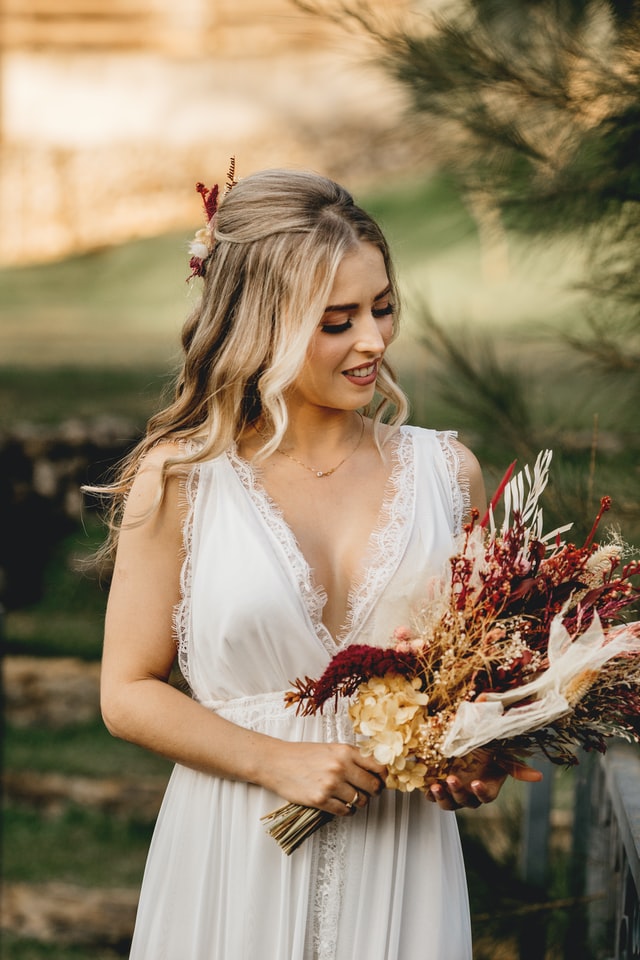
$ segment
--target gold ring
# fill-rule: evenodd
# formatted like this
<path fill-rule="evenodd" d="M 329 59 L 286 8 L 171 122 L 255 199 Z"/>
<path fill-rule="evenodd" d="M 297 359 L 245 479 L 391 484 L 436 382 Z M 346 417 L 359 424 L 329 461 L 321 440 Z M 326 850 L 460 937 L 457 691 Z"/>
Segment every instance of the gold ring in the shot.
<path fill-rule="evenodd" d="M 354 797 L 349 806 L 352 807 L 357 804 L 360 798 L 359 795 L 359 791 L 357 790 L 356 789 Z"/>

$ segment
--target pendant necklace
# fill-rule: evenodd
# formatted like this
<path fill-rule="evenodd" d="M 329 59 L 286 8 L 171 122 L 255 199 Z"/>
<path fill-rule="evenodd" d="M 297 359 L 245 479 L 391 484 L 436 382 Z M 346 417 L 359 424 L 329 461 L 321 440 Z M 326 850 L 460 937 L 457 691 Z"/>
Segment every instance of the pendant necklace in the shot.
<path fill-rule="evenodd" d="M 357 442 L 351 451 L 337 464 L 333 467 L 327 470 L 320 470 L 307 464 L 281 449 L 277 448 L 276 452 L 310 472 L 317 478 L 323 478 L 328 477 L 335 473 L 345 462 L 353 456 L 360 446 L 364 435 L 365 425 L 364 418 L 360 412 L 356 411 L 360 417 L 361 421 L 361 431 Z M 254 422 L 254 428 L 260 437 L 264 440 L 269 440 L 258 428 Z"/>

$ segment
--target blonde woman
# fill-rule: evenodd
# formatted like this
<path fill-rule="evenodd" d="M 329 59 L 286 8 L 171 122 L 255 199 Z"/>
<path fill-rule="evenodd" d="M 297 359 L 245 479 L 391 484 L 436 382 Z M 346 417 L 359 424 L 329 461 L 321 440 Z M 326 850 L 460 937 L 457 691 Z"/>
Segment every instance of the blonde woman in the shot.
<path fill-rule="evenodd" d="M 319 675 L 338 648 L 349 643 L 388 644 L 393 628 L 405 621 L 427 578 L 440 572 L 470 505 L 485 506 L 478 462 L 452 435 L 401 426 L 407 405 L 384 356 L 397 330 L 398 294 L 387 243 L 377 225 L 339 185 L 312 173 L 269 171 L 243 178 L 221 200 L 201 187 L 210 218 L 194 249 L 193 270 L 204 277 L 203 299 L 183 331 L 184 363 L 174 402 L 151 421 L 145 438 L 123 468 L 115 499 L 121 506 L 116 559 L 107 615 L 102 682 L 103 715 L 110 732 L 175 760 L 145 872 L 131 956 L 135 960 L 416 960 L 464 960 L 471 957 L 467 895 L 456 822 L 448 811 L 493 800 L 505 774 L 481 769 L 433 786 L 429 798 L 382 789 L 385 769 L 356 749 L 344 707 L 317 717 L 299 717 L 284 705 L 283 693 L 297 677 Z M 266 833 L 259 818 L 285 800 L 320 808 L 336 817 L 288 858 Z M 192 695 L 167 683 L 176 655 Z"/>

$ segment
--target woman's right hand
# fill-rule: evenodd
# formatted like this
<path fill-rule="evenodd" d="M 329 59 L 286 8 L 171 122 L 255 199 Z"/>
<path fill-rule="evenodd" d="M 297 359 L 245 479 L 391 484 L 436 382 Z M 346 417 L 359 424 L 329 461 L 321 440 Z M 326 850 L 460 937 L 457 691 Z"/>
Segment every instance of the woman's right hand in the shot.
<path fill-rule="evenodd" d="M 371 798 L 383 791 L 387 769 L 370 757 L 364 757 L 356 747 L 348 744 L 279 741 L 274 753 L 267 762 L 267 773 L 262 779 L 263 785 L 274 791 L 288 801 L 320 809 L 336 816 L 343 816 L 352 813 L 355 807 L 365 807 Z"/>

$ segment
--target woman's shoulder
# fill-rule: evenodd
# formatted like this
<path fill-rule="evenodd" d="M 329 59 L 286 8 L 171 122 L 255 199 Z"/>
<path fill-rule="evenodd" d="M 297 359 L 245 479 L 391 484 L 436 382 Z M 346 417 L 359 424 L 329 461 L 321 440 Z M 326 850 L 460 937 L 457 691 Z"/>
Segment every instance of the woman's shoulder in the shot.
<path fill-rule="evenodd" d="M 186 477 L 197 467 L 220 460 L 226 456 L 227 451 L 210 454 L 208 450 L 206 436 L 196 436 L 187 438 L 168 438 L 160 440 L 151 446 L 140 459 L 137 472 L 150 471 L 166 472 L 168 476 Z"/>
<path fill-rule="evenodd" d="M 476 456 L 458 437 L 457 430 L 438 430 L 430 428 L 412 426 L 407 428 L 413 435 L 416 441 L 420 445 L 441 451 L 444 456 L 450 478 L 463 488 L 465 499 L 469 505 L 483 512 L 486 507 L 486 497 L 481 466 Z"/>
<path fill-rule="evenodd" d="M 136 473 L 136 480 L 142 481 L 145 477 L 147 484 L 153 483 L 153 479 L 183 480 L 188 476 L 194 466 L 194 455 L 198 448 L 190 441 L 186 441 L 169 438 L 155 443 L 140 457 Z"/>
<path fill-rule="evenodd" d="M 184 443 L 176 439 L 169 438 L 161 440 L 149 447 L 140 460 L 140 470 L 161 469 L 170 461 L 183 459 L 185 455 Z"/>
<path fill-rule="evenodd" d="M 140 456 L 137 467 L 126 502 L 125 515 L 130 520 L 141 520 L 152 517 L 156 513 L 166 518 L 174 519 L 179 515 L 181 502 L 181 487 L 191 472 L 192 464 L 188 462 L 189 453 L 182 442 L 174 439 L 166 439 L 154 444 Z"/>
<path fill-rule="evenodd" d="M 425 445 L 436 445 L 442 448 L 451 448 L 463 460 L 470 465 L 478 462 L 474 454 L 458 437 L 458 431 L 451 429 L 437 429 L 405 424 L 400 429 L 413 435 L 416 441 Z"/>

